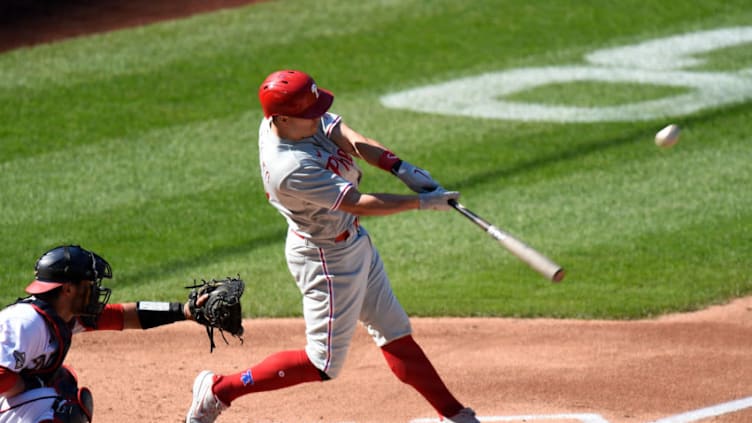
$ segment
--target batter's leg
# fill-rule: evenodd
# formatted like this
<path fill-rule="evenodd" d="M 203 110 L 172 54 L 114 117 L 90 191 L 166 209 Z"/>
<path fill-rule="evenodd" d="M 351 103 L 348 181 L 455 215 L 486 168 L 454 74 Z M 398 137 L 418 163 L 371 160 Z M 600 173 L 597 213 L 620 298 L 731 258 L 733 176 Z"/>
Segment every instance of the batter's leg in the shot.
<path fill-rule="evenodd" d="M 325 375 L 318 370 L 309 360 L 304 350 L 295 350 L 276 353 L 268 357 L 258 364 L 237 373 L 216 376 L 212 390 L 218 400 L 228 406 L 232 401 L 241 396 L 252 393 L 279 389 L 307 382 L 321 381 L 325 379 Z"/>
<path fill-rule="evenodd" d="M 421 348 L 410 335 L 405 337 L 395 340 L 381 347 L 384 356 L 393 373 L 403 382 L 411 386 L 419 392 L 436 410 L 441 416 L 455 416 L 464 406 L 452 395 Z"/>
<path fill-rule="evenodd" d="M 368 293 L 361 311 L 361 319 L 376 343 L 381 347 L 384 356 L 392 371 L 400 380 L 416 389 L 437 411 L 441 415 L 447 417 L 456 415 L 463 407 L 449 391 L 422 350 L 411 336 L 412 329 L 407 314 L 395 296 L 378 251 L 372 247 L 373 251 L 371 264 L 369 272 Z"/>
<path fill-rule="evenodd" d="M 306 352 L 313 365 L 332 378 L 336 378 L 342 369 L 348 353 L 353 335 L 358 325 L 359 316 L 366 293 L 366 285 L 372 252 L 367 238 L 359 236 L 343 247 L 337 246 L 326 248 L 312 247 L 298 240 L 288 241 L 286 253 L 289 267 L 303 297 L 303 311 L 306 327 Z"/>

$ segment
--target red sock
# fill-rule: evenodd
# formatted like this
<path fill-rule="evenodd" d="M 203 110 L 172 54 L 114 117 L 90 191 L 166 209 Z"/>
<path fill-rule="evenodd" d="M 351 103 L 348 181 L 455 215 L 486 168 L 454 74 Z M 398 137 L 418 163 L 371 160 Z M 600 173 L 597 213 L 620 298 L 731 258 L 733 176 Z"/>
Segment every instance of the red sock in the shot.
<path fill-rule="evenodd" d="M 321 375 L 316 367 L 309 360 L 304 350 L 293 350 L 280 352 L 269 356 L 257 365 L 238 373 L 216 376 L 212 390 L 217 398 L 225 404 L 229 405 L 232 401 L 241 396 L 254 392 L 268 391 L 287 387 L 302 383 L 316 381 L 322 381 Z"/>
<path fill-rule="evenodd" d="M 403 382 L 413 387 L 433 406 L 440 415 L 450 417 L 458 413 L 463 407 L 449 391 L 432 365 L 418 344 L 413 340 L 412 336 L 407 336 L 391 342 L 382 347 L 382 352 L 393 373 Z"/>

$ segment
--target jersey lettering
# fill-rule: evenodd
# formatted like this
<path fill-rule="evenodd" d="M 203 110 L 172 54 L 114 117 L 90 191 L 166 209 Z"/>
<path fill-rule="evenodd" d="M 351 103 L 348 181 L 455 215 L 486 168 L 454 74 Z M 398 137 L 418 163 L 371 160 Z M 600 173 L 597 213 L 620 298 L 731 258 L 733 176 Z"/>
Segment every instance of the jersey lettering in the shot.
<path fill-rule="evenodd" d="M 26 355 L 25 352 L 16 350 L 13 352 L 13 356 L 15 360 L 15 370 L 19 370 L 23 368 L 26 360 L 25 359 Z"/>
<path fill-rule="evenodd" d="M 265 162 L 262 161 L 261 163 L 263 176 L 263 179 L 265 183 L 269 183 L 270 179 L 270 173 Z"/>
<path fill-rule="evenodd" d="M 32 365 L 31 369 L 35 370 L 38 369 L 45 367 L 47 363 L 47 355 L 43 354 L 37 357 L 36 357 L 32 360 L 31 361 Z"/>
<path fill-rule="evenodd" d="M 331 171 L 340 176 L 342 176 L 340 169 L 343 169 L 345 172 L 350 170 L 354 163 L 352 157 L 341 149 L 338 149 L 336 155 L 330 155 L 327 160 L 326 168 Z"/>

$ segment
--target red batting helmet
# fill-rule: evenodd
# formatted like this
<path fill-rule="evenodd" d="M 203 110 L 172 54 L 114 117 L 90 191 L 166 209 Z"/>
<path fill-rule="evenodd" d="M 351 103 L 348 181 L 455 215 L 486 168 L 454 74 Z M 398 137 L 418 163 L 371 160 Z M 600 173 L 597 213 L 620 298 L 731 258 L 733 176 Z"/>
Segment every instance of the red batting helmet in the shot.
<path fill-rule="evenodd" d="M 294 70 L 282 70 L 270 74 L 259 87 L 259 98 L 265 117 L 280 115 L 310 119 L 322 116 L 330 107 L 334 98 L 333 94 L 329 91 L 318 87 L 312 77 L 303 72 Z"/>

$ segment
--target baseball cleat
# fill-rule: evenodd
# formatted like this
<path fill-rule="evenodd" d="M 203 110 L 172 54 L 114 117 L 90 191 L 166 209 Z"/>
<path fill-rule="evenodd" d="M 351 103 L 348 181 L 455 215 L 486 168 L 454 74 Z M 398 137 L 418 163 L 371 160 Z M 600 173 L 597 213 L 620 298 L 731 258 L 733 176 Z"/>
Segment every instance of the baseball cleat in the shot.
<path fill-rule="evenodd" d="M 451 417 L 447 417 L 442 421 L 449 423 L 477 423 L 481 422 L 476 418 L 475 412 L 470 408 L 465 407 L 461 410 L 455 415 Z"/>
<path fill-rule="evenodd" d="M 217 418 L 221 412 L 229 407 L 217 399 L 212 390 L 214 375 L 211 371 L 204 370 L 198 374 L 194 382 L 192 390 L 193 397 L 191 406 L 187 414 L 185 421 L 187 423 L 213 423 Z"/>

